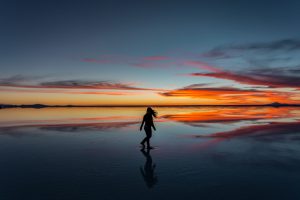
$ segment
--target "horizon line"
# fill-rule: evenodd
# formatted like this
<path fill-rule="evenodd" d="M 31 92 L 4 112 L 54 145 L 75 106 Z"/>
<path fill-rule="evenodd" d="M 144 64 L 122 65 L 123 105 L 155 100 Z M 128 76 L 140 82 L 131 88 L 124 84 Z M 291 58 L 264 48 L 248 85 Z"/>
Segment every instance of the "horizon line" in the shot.
<path fill-rule="evenodd" d="M 272 102 L 274 103 L 262 104 L 197 104 L 191 105 L 193 104 L 185 104 L 181 105 L 175 104 L 161 104 L 155 105 L 157 104 L 137 105 L 128 105 L 124 104 L 116 105 L 82 105 L 70 104 L 58 105 L 38 104 L 40 103 L 34 104 L 0 104 L 0 108 L 38 108 L 57 107 L 106 107 L 191 107 L 210 106 L 237 106 L 235 107 L 242 106 L 269 106 L 273 107 L 290 106 L 300 106 L 300 104 L 292 104 L 282 103 Z"/>

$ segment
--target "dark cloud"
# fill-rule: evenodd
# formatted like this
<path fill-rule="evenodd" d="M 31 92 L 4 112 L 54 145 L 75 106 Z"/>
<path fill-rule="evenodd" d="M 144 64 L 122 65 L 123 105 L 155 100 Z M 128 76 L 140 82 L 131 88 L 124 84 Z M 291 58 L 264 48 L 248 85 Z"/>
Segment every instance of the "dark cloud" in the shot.
<path fill-rule="evenodd" d="M 214 63 L 219 66 L 222 66 L 223 69 L 231 70 L 238 69 L 246 69 L 247 71 L 254 68 L 258 68 L 273 71 L 273 74 L 277 72 L 282 75 L 280 71 L 276 68 L 299 68 L 300 58 L 300 39 L 284 39 L 268 42 L 257 42 L 246 44 L 234 44 L 228 45 L 218 46 L 208 51 L 201 54 L 201 57 L 210 63 Z M 280 70 L 288 73 L 288 70 Z M 222 59 L 221 62 L 217 60 Z"/>
<path fill-rule="evenodd" d="M 295 65 L 297 66 L 272 67 L 261 67 L 248 69 L 248 70 L 244 72 L 240 71 L 239 73 L 252 74 L 268 75 L 273 76 L 277 76 L 279 75 L 284 76 L 288 76 L 297 78 L 298 76 L 300 79 L 300 71 L 299 69 L 300 65 Z"/>
<path fill-rule="evenodd" d="M 4 78 L 0 79 L 0 86 L 7 87 L 25 88 L 38 89 L 100 89 L 107 90 L 105 89 L 114 90 L 157 90 L 159 89 L 147 88 L 137 87 L 132 84 L 126 83 L 122 83 L 110 81 L 101 81 L 79 80 L 67 80 L 53 81 L 41 82 L 33 84 L 28 83 L 34 81 L 37 79 L 30 77 L 28 77 L 20 75 L 16 75 L 8 78 Z"/>
<path fill-rule="evenodd" d="M 2 78 L 0 78 L 0 85 L 16 85 L 26 82 L 30 82 L 36 80 L 40 78 L 41 78 L 43 77 L 33 76 L 16 75 L 13 75 L 13 76 Z"/>
<path fill-rule="evenodd" d="M 298 66 L 297 67 L 297 68 L 292 69 L 288 69 L 289 72 L 295 74 L 300 74 L 300 68 L 299 70 L 300 66 L 300 65 Z"/>
<path fill-rule="evenodd" d="M 296 39 L 282 39 L 284 40 L 280 40 L 269 42 L 256 43 L 243 45 L 232 46 L 231 49 L 236 50 L 270 50 L 268 51 L 277 50 L 285 50 L 289 51 L 294 50 L 300 50 L 300 40 Z"/>
<path fill-rule="evenodd" d="M 300 77 L 295 75 L 291 75 L 283 74 L 280 70 L 276 70 L 272 71 L 271 69 L 261 69 L 259 70 L 255 70 L 244 72 L 230 72 L 226 71 L 214 73 L 193 73 L 189 74 L 190 76 L 209 77 L 231 80 L 242 84 L 256 85 L 260 85 L 265 86 L 276 88 L 280 88 L 284 87 L 289 88 L 299 88 L 300 82 Z"/>
<path fill-rule="evenodd" d="M 43 82 L 39 84 L 40 87 L 51 88 L 59 88 L 78 89 L 109 89 L 128 90 L 148 90 L 150 89 L 136 87 L 132 86 L 129 84 L 121 83 L 117 83 L 109 81 L 93 81 L 75 80 L 65 80 L 61 81 L 57 81 Z"/>
<path fill-rule="evenodd" d="M 189 85 L 183 88 L 184 89 L 194 89 L 197 88 L 195 89 L 199 88 L 203 88 L 209 86 L 209 84 L 191 84 L 193 85 Z"/>
<path fill-rule="evenodd" d="M 227 54 L 227 53 L 222 50 L 216 49 L 214 49 L 212 50 L 202 54 L 201 56 L 205 58 L 219 59 L 230 58 L 231 58 L 231 56 Z"/>
<path fill-rule="evenodd" d="M 298 39 L 281 39 L 283 40 L 279 40 L 268 42 L 262 42 L 238 45 L 230 45 L 220 46 L 213 49 L 209 51 L 204 53 L 203 56 L 210 57 L 222 57 L 226 56 L 230 57 L 228 53 L 230 53 L 230 51 L 293 51 L 300 50 L 300 40 Z"/>
<path fill-rule="evenodd" d="M 259 68 L 269 68 L 267 67 L 275 64 L 280 66 L 276 66 L 278 67 L 284 65 L 282 64 L 286 65 L 290 62 L 294 60 L 294 59 L 291 55 L 289 56 L 283 53 L 283 54 L 271 56 L 263 55 L 263 57 L 260 57 L 258 58 L 252 55 L 251 56 L 251 57 L 246 59 L 250 66 L 253 66 Z M 289 67 L 291 67 L 290 65 Z"/>

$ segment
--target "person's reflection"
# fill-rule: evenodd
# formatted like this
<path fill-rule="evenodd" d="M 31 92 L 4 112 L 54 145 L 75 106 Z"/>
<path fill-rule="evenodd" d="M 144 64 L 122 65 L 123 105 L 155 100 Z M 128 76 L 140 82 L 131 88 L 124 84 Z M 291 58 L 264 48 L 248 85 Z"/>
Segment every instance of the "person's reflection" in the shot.
<path fill-rule="evenodd" d="M 140 167 L 140 170 L 146 184 L 148 188 L 152 188 L 158 181 L 157 177 L 154 173 L 154 172 L 156 165 L 154 164 L 152 164 L 152 158 L 150 154 L 150 149 L 147 149 L 146 152 L 144 148 L 140 150 L 146 158 L 146 163 L 145 161 L 144 167 Z"/>

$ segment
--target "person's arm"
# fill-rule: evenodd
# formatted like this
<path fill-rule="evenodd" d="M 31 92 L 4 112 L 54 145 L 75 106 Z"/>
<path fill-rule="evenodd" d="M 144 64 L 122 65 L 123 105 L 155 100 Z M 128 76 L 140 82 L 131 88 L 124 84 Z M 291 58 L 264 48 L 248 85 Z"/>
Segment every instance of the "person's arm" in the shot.
<path fill-rule="evenodd" d="M 144 117 L 140 127 L 140 132 L 142 130 L 145 120 Z"/>

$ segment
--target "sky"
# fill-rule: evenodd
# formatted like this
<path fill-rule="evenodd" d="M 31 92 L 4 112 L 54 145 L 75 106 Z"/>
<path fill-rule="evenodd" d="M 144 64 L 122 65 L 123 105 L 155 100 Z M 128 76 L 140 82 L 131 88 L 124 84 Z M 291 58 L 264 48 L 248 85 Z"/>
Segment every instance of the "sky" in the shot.
<path fill-rule="evenodd" d="M 38 103 L 54 105 L 76 104 L 81 105 L 188 105 L 211 104 L 215 105 L 234 104 L 263 104 L 275 102 L 286 103 L 300 103 L 300 2 L 296 0 L 277 1 L 259 0 L 246 1 L 240 0 L 216 1 L 166 0 L 67 0 L 0 0 L 0 70 L 0 104 L 31 104 Z"/>

